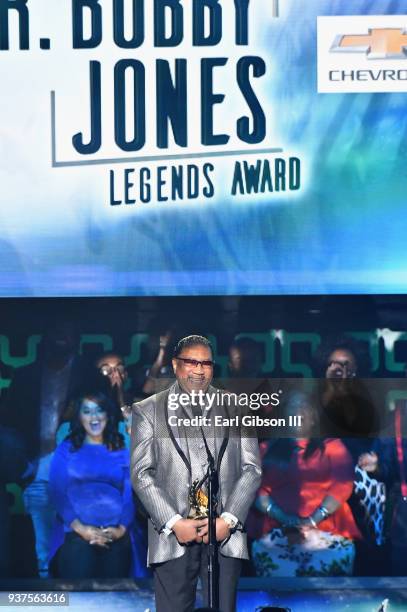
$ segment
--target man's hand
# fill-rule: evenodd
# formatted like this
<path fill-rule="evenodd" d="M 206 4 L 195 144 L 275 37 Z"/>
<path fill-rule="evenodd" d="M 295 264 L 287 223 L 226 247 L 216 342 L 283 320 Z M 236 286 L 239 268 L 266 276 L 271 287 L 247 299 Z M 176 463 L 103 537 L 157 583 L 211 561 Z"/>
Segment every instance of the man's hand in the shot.
<path fill-rule="evenodd" d="M 228 538 L 230 534 L 230 530 L 229 526 L 223 518 L 219 517 L 220 518 L 216 518 L 216 524 L 215 522 L 216 530 L 216 541 L 222 541 Z M 203 543 L 207 544 L 209 541 L 209 536 L 208 532 L 209 526 L 208 524 L 207 532 L 203 539 Z"/>
<path fill-rule="evenodd" d="M 367 472 L 375 472 L 378 468 L 378 455 L 374 452 L 368 452 L 360 455 L 358 462 L 359 467 Z"/>
<path fill-rule="evenodd" d="M 172 530 L 180 544 L 187 544 L 195 541 L 200 543 L 203 539 L 204 534 L 207 533 L 207 527 L 208 519 L 180 519 L 173 525 Z"/>

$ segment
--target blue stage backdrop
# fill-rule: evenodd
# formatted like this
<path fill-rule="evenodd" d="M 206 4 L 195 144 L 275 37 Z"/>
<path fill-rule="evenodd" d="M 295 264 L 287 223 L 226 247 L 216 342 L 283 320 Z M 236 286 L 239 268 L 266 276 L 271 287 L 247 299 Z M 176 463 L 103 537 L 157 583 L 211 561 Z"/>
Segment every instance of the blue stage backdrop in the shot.
<path fill-rule="evenodd" d="M 4 296 L 71 296 L 344 293 L 405 293 L 407 286 L 406 144 L 407 140 L 407 26 L 406 3 L 400 0 L 121 0 L 23 1 L 0 0 L 0 182 L 1 186 L 0 293 Z"/>

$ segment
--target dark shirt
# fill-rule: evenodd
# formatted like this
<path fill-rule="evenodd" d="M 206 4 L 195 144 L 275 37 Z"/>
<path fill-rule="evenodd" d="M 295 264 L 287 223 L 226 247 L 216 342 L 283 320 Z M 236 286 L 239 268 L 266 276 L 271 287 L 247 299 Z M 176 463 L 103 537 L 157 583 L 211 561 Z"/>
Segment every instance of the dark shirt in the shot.
<path fill-rule="evenodd" d="M 24 445 L 21 436 L 15 431 L 7 427 L 0 426 L 0 483 L 7 483 L 16 481 L 21 477 L 27 465 Z"/>
<path fill-rule="evenodd" d="M 0 426 L 0 576 L 4 578 L 9 575 L 10 567 L 10 559 L 11 539 L 10 528 L 9 503 L 6 484 L 18 480 L 22 475 L 27 465 L 24 445 L 21 436 L 11 429 Z"/>
<path fill-rule="evenodd" d="M 374 441 L 373 444 L 372 450 L 377 453 L 378 457 L 379 468 L 375 474 L 376 478 L 383 481 L 389 489 L 400 482 L 400 468 L 397 456 L 396 442 L 395 438 L 382 438 Z M 407 438 L 402 438 L 403 456 L 403 461 L 405 474 L 407 475 Z"/>

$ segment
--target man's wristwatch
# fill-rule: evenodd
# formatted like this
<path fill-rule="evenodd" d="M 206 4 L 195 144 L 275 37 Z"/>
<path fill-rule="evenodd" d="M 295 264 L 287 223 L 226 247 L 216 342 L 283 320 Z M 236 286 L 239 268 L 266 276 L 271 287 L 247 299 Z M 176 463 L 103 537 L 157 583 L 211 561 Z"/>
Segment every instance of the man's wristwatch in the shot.
<path fill-rule="evenodd" d="M 221 518 L 225 521 L 229 528 L 232 533 L 237 527 L 239 523 L 239 521 L 235 519 L 228 515 L 221 516 Z"/>

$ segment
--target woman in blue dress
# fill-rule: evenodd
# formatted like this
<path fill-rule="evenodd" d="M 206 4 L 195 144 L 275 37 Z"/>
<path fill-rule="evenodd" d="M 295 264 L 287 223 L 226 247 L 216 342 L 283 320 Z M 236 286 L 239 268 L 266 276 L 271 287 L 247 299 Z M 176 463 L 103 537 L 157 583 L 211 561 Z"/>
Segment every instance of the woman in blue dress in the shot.
<path fill-rule="evenodd" d="M 129 531 L 134 515 L 134 507 L 129 472 L 129 451 L 125 447 L 123 437 L 117 430 L 114 406 L 104 393 L 97 391 L 84 394 L 77 400 L 69 435 L 56 449 L 51 466 L 49 483 L 51 496 L 57 512 L 57 521 L 52 546 L 51 555 L 58 577 L 71 579 L 80 578 L 116 578 L 129 576 L 131 565 L 131 545 Z"/>

